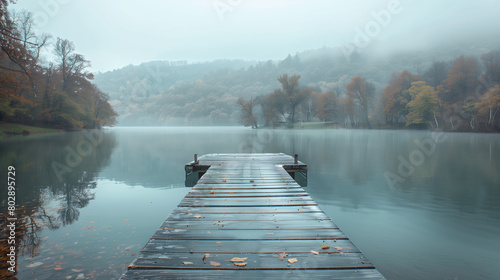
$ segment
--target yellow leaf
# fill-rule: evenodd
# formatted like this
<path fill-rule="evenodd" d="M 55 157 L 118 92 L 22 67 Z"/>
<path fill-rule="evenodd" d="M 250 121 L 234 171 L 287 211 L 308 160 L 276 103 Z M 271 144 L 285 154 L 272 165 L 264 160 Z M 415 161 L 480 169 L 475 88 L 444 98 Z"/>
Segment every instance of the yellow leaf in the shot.
<path fill-rule="evenodd" d="M 298 261 L 296 258 L 290 258 L 292 259 L 288 259 L 287 261 L 292 264 Z"/>
<path fill-rule="evenodd" d="M 231 259 L 230 262 L 243 262 L 247 260 L 247 258 L 243 258 L 235 257 Z"/>
<path fill-rule="evenodd" d="M 193 216 L 198 219 L 202 217 L 198 215 L 195 215 L 197 216 Z"/>
<path fill-rule="evenodd" d="M 243 267 L 247 265 L 247 263 L 233 263 L 234 265 L 239 267 Z"/>
<path fill-rule="evenodd" d="M 211 261 L 208 263 L 212 266 L 216 267 L 220 267 L 221 264 L 217 262 L 213 261 Z"/>

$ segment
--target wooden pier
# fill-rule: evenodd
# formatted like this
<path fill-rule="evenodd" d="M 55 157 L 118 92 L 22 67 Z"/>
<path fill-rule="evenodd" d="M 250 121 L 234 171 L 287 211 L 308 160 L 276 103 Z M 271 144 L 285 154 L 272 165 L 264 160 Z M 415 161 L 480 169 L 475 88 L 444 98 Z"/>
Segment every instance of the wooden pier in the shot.
<path fill-rule="evenodd" d="M 306 173 L 308 167 L 293 157 L 282 154 L 208 154 L 185 166 L 188 177 L 194 174 L 200 178 L 196 184 L 151 238 L 139 255 L 129 266 L 122 279 L 309 279 L 385 279 L 374 266 L 320 208 L 317 204 L 292 177 Z"/>

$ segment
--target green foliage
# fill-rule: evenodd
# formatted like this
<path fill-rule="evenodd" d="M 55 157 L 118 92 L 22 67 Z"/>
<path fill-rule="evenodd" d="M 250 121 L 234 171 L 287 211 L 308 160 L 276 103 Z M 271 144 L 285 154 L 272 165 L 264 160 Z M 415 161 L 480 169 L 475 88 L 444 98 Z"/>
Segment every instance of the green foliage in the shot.
<path fill-rule="evenodd" d="M 427 86 L 422 80 L 418 82 L 413 82 L 412 87 L 408 90 L 414 99 L 408 103 L 407 107 L 409 112 L 407 116 L 407 126 L 412 125 L 416 125 L 427 124 L 431 122 L 438 113 L 439 107 L 439 100 L 436 92 L 431 86 Z"/>

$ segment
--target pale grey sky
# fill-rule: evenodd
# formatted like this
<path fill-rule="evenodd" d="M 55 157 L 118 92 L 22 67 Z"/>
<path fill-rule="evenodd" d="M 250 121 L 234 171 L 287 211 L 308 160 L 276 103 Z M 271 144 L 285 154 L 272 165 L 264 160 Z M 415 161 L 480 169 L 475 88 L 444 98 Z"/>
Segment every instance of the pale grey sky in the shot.
<path fill-rule="evenodd" d="M 346 53 L 356 47 L 360 51 L 375 44 L 387 49 L 402 48 L 423 48 L 433 46 L 439 42 L 453 40 L 472 34 L 496 37 L 500 34 L 499 0 L 466 1 L 462 0 L 376 0 L 372 1 L 352 0 L 158 0 L 133 1 L 127 0 L 18 0 L 18 4 L 10 5 L 11 9 L 26 9 L 33 12 L 39 25 L 39 33 L 46 32 L 73 41 L 79 52 L 92 62 L 93 71 L 104 71 L 153 60 L 174 60 L 205 61 L 223 58 L 256 60 L 283 59 L 288 55 L 310 49 L 343 46 Z"/>

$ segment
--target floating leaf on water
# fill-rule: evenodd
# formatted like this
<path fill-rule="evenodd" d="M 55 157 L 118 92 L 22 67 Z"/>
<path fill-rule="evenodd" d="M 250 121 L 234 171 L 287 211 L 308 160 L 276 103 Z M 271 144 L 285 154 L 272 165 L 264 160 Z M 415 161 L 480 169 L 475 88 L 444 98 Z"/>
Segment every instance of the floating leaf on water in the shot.
<path fill-rule="evenodd" d="M 39 266 L 43 264 L 42 262 L 37 262 L 30 264 L 25 267 L 30 268 L 31 268 Z"/>
<path fill-rule="evenodd" d="M 80 274 L 78 274 L 76 278 L 77 279 L 84 279 L 85 277 L 86 276 L 82 273 Z"/>
<path fill-rule="evenodd" d="M 64 268 L 60 267 L 55 267 L 54 270 L 59 271 L 57 270 L 61 270 Z"/>
<path fill-rule="evenodd" d="M 229 261 L 232 262 L 243 262 L 247 260 L 246 256 L 245 258 L 234 257 Z"/>
<path fill-rule="evenodd" d="M 290 258 L 292 259 L 288 259 L 287 261 L 292 264 L 298 261 L 296 258 Z"/>
<path fill-rule="evenodd" d="M 83 271 L 83 269 L 72 269 L 73 272 L 78 273 Z"/>
<path fill-rule="evenodd" d="M 321 248 L 325 250 L 330 248 L 330 246 L 321 246 Z"/>
<path fill-rule="evenodd" d="M 247 265 L 247 263 L 233 263 L 234 265 L 239 267 L 243 267 Z"/>
<path fill-rule="evenodd" d="M 318 255 L 319 253 L 317 251 L 311 250 L 310 252 L 313 254 Z"/>
<path fill-rule="evenodd" d="M 216 267 L 220 267 L 221 264 L 217 262 L 213 261 L 211 261 L 208 263 L 212 266 Z"/>
<path fill-rule="evenodd" d="M 62 262 L 54 262 L 55 265 L 61 265 L 64 263 Z"/>
<path fill-rule="evenodd" d="M 127 220 L 125 218 L 123 221 L 123 224 L 126 223 Z"/>
<path fill-rule="evenodd" d="M 193 265 L 193 262 L 182 261 L 184 262 L 181 262 L 185 265 Z"/>

